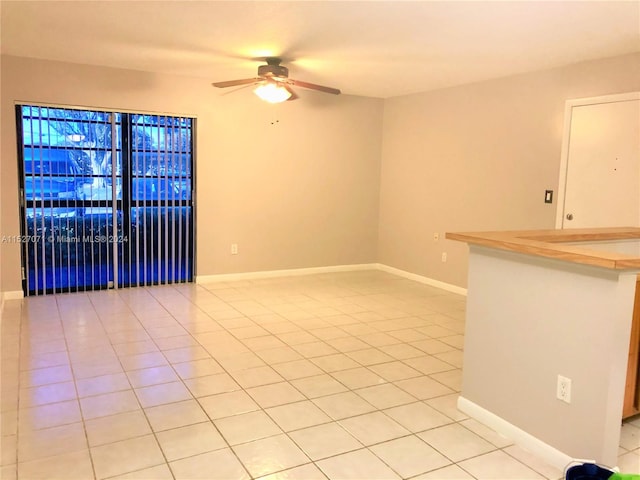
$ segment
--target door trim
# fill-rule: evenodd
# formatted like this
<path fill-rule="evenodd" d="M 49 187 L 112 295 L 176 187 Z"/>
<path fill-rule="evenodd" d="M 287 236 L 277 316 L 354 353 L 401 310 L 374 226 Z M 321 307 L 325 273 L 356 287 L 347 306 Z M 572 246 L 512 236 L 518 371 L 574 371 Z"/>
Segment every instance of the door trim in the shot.
<path fill-rule="evenodd" d="M 570 99 L 566 101 L 565 106 L 563 133 L 559 174 L 557 202 L 555 224 L 555 229 L 562 229 L 563 225 L 566 187 L 570 141 L 570 136 L 572 115 L 574 107 L 627 101 L 640 100 L 640 92 L 629 92 L 625 93 L 575 99 Z"/>

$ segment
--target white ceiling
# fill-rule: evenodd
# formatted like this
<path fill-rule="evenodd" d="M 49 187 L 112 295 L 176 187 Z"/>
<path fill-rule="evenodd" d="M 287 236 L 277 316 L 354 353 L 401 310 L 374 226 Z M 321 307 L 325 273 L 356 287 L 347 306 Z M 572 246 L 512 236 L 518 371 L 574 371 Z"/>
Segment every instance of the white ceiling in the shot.
<path fill-rule="evenodd" d="M 3 1 L 1 5 L 1 52 L 5 54 L 201 77 L 210 81 L 221 81 L 255 76 L 259 62 L 255 58 L 273 55 L 283 56 L 293 78 L 340 88 L 343 93 L 384 98 L 549 68 L 594 59 L 640 51 L 640 1 L 472 1 L 183 1 Z"/>

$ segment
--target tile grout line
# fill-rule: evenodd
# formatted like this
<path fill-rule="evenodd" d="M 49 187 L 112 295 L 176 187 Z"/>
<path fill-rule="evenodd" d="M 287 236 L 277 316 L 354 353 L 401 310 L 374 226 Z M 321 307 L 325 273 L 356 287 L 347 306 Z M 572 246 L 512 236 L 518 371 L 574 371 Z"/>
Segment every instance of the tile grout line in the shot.
<path fill-rule="evenodd" d="M 62 326 L 64 335 L 64 339 L 67 350 L 66 352 L 69 359 L 69 367 L 71 371 L 79 411 L 86 442 L 89 459 L 93 473 L 94 479 L 97 479 L 97 474 L 93 457 L 90 446 L 86 423 L 80 400 L 73 363 L 71 357 L 67 336 L 63 324 Z M 61 315 L 59 302 L 56 295 L 56 304 L 62 324 L 62 315 Z M 91 298 L 87 295 L 92 306 L 95 311 L 95 307 L 91 301 Z M 99 318 L 96 311 L 96 317 Z"/>
<path fill-rule="evenodd" d="M 180 382 L 183 386 L 190 394 L 198 406 L 209 420 L 209 421 L 216 430 L 229 449 L 234 455 L 237 459 L 240 464 L 243 468 L 248 473 L 247 469 L 237 456 L 225 437 L 224 437 L 206 411 L 202 406 L 197 398 L 184 382 L 184 380 L 177 370 L 176 371 L 173 365 L 166 357 L 163 350 L 160 349 L 154 339 L 147 330 L 147 334 L 151 340 L 153 342 L 161 353 L 167 363 L 175 373 Z M 157 443 L 159 448 L 163 455 L 165 459 L 165 463 L 171 474 L 175 480 L 175 474 L 172 468 L 170 463 L 167 458 L 165 453 L 157 437 L 157 433 L 154 428 L 150 425 L 151 430 Z M 147 416 L 146 411 L 143 407 L 142 409 L 148 422 L 150 423 Z M 209 353 L 204 346 L 203 346 L 194 338 L 197 344 L 201 346 Z M 180 323 L 173 315 L 169 312 L 172 318 L 179 323 Z M 191 333 L 187 331 L 189 336 L 193 337 Z M 164 430 L 166 431 L 183 427 L 177 427 L 173 429 Z M 155 300 L 162 304 L 157 299 Z M 163 308 L 167 309 L 163 305 Z M 219 365 L 217 361 L 215 362 Z M 221 369 L 223 367 L 220 365 Z M 177 401 L 173 403 L 178 403 Z M 166 405 L 165 403 L 161 405 Z M 189 458 L 188 456 L 184 458 Z M 146 332 L 146 326 L 145 329 Z M 133 390 L 133 385 L 132 388 Z M 181 460 L 183 459 L 178 459 Z M 178 460 L 173 460 L 176 461 Z"/>
<path fill-rule="evenodd" d="M 152 427 L 146 412 L 142 405 L 138 396 L 136 393 L 135 389 L 132 384 L 130 379 L 120 357 L 115 350 L 111 339 L 105 329 L 105 334 L 113 351 L 121 367 L 125 377 L 135 398 L 137 403 L 139 406 L 141 411 L 144 416 L 148 426 L 153 436 L 155 443 L 163 458 L 165 463 L 171 474 L 174 479 L 175 480 L 175 476 L 169 467 L 169 463 L 163 450 L 158 440 L 154 430 Z M 127 307 L 127 308 L 134 316 L 139 323 L 139 318 L 131 309 L 128 303 L 126 303 L 123 299 L 119 299 L 124 302 Z M 105 327 L 102 320 L 96 311 L 97 316 L 99 321 L 103 328 Z M 122 472 L 115 475 L 116 476 L 126 474 L 131 472 Z M 120 297 L 118 290 L 114 290 L 114 294 Z M 141 438 L 147 436 L 147 434 L 143 435 L 136 437 L 132 438 Z M 142 325 L 145 332 L 148 336 L 148 332 L 146 330 L 146 326 Z M 91 456 L 93 462 L 93 453 L 91 452 L 91 448 L 89 449 Z M 139 470 L 143 470 L 147 468 L 151 468 L 156 465 L 151 466 L 143 468 Z M 90 300 L 95 310 L 95 303 L 90 299 Z M 97 472 L 96 471 L 95 477 L 99 480 L 103 479 L 98 479 Z M 117 443 L 120 441 L 112 442 L 113 443 Z M 129 440 L 128 438 L 123 441 Z M 101 418 L 100 416 L 96 418 Z M 103 444 L 99 446 L 104 446 Z M 157 465 L 162 465 L 161 463 Z M 108 478 L 107 476 L 103 478 Z"/>
<path fill-rule="evenodd" d="M 247 390 L 261 386 L 274 385 L 280 383 L 287 385 L 297 392 L 301 394 L 302 399 L 277 405 L 280 406 L 292 405 L 296 403 L 309 402 L 318 408 L 314 401 L 315 399 L 333 395 L 337 393 L 328 393 L 318 396 L 311 397 L 301 392 L 292 382 L 296 380 L 322 375 L 330 378 L 347 389 L 345 393 L 354 393 L 365 402 L 369 402 L 358 392 L 372 386 L 364 386 L 352 388 L 348 386 L 332 374 L 343 371 L 352 369 L 351 368 L 329 371 L 317 365 L 313 362 L 313 358 L 318 358 L 327 355 L 318 355 L 310 356 L 302 355 L 293 348 L 296 345 L 304 345 L 304 343 L 300 344 L 289 344 L 285 342 L 282 346 L 292 350 L 301 356 L 300 361 L 308 362 L 316 367 L 320 368 L 321 373 L 299 377 L 290 377 L 281 375 L 279 371 L 274 366 L 299 360 L 271 361 L 266 360 L 258 353 L 266 349 L 255 350 L 246 344 L 245 341 L 253 338 L 268 337 L 278 338 L 278 334 L 272 332 L 267 329 L 264 329 L 270 333 L 265 335 L 242 337 L 237 337 L 232 331 L 242 327 L 233 327 L 233 322 L 224 322 L 224 324 L 218 324 L 221 330 L 232 336 L 261 361 L 262 365 L 277 373 L 283 379 L 262 385 L 257 385 L 253 387 L 243 387 L 236 379 L 229 369 L 219 362 L 217 358 L 212 355 L 209 348 L 204 345 L 195 335 L 194 331 L 187 328 L 187 325 L 193 322 L 187 321 L 185 317 L 177 317 L 173 308 L 169 307 L 169 302 L 163 302 L 160 296 L 149 293 L 156 303 L 160 305 L 165 311 L 169 313 L 168 318 L 170 318 L 185 330 L 185 336 L 188 336 L 191 341 L 195 342 L 195 346 L 202 348 L 207 354 L 206 359 L 211 360 L 217 364 L 225 374 L 229 376 L 238 386 L 238 390 L 232 390 L 242 392 L 252 397 Z M 334 324 L 328 323 L 326 327 L 310 328 L 303 328 L 304 319 L 297 319 L 289 320 L 282 317 L 284 321 L 291 323 L 300 329 L 299 331 L 303 331 L 308 333 L 316 338 L 313 342 L 317 341 L 329 346 L 345 357 L 350 359 L 360 366 L 354 368 L 363 368 L 375 375 L 379 377 L 377 373 L 369 368 L 388 363 L 397 362 L 410 368 L 415 368 L 405 362 L 406 359 L 417 358 L 426 356 L 437 359 L 445 363 L 450 363 L 435 356 L 437 354 L 431 354 L 419 349 L 421 354 L 415 357 L 398 358 L 392 355 L 393 359 L 386 360 L 378 363 L 362 363 L 349 355 L 350 352 L 356 352 L 370 349 L 375 352 L 389 355 L 379 347 L 382 346 L 368 343 L 369 347 L 352 350 L 341 350 L 334 347 L 328 342 L 333 338 L 324 338 L 315 334 L 314 331 L 321 328 L 336 328 L 346 333 L 345 337 L 338 338 L 358 338 L 356 333 L 349 332 L 341 328 L 345 324 Z M 149 342 L 155 346 L 157 352 L 161 353 L 165 363 L 177 377 L 175 380 L 168 380 L 139 387 L 138 389 L 150 386 L 160 385 L 179 381 L 180 385 L 190 393 L 191 398 L 205 414 L 205 416 L 214 427 L 226 446 L 221 448 L 229 448 L 235 455 L 235 451 L 224 435 L 223 436 L 214 421 L 209 415 L 201 403 L 201 399 L 222 394 L 222 392 L 211 395 L 196 397 L 186 384 L 187 379 L 182 377 L 178 372 L 176 365 L 180 363 L 188 363 L 191 361 L 183 362 L 172 362 L 167 355 L 167 346 L 165 342 L 161 342 L 162 348 L 158 342 L 159 339 L 168 337 L 160 337 L 152 336 L 149 329 L 156 328 L 146 323 L 142 323 L 136 313 L 132 308 L 131 303 L 131 298 L 120 298 L 126 304 L 129 311 L 133 313 L 138 322 L 140 322 L 143 330 L 147 336 Z M 160 366 L 156 367 L 143 367 L 142 369 L 126 370 L 123 363 L 122 356 L 116 352 L 114 352 L 125 376 L 130 389 L 134 393 L 139 409 L 143 410 L 147 424 L 150 428 L 154 436 L 155 442 L 162 454 L 166 464 L 172 476 L 174 475 L 163 449 L 160 444 L 156 431 L 151 427 L 149 419 L 146 413 L 146 409 L 142 407 L 140 399 L 128 373 L 135 371 L 154 368 L 160 368 Z M 263 413 L 273 422 L 277 425 L 281 432 L 275 435 L 271 435 L 263 438 L 268 438 L 282 435 L 289 439 L 295 445 L 306 454 L 305 450 L 290 436 L 291 433 L 316 426 L 325 425 L 334 423 L 344 428 L 339 420 L 335 420 L 331 417 L 326 422 L 305 427 L 297 428 L 293 430 L 285 431 L 271 415 L 267 410 L 274 407 L 261 406 L 257 404 L 258 409 L 253 411 L 259 411 Z M 372 404 L 373 411 L 347 417 L 346 419 L 356 418 L 371 413 L 379 412 L 388 417 L 389 417 L 385 410 L 399 406 L 415 404 L 425 404 L 430 406 L 426 401 L 435 398 L 446 397 L 450 394 L 443 394 L 438 396 L 432 397 L 425 399 L 416 398 L 412 401 L 408 403 L 402 403 L 398 405 L 392 405 L 388 407 L 379 407 Z M 411 437 L 416 437 L 421 441 L 428 445 L 428 443 L 417 436 L 420 432 L 411 432 L 405 435 L 374 444 L 370 446 L 366 446 L 353 450 L 336 454 L 325 458 L 332 458 L 342 455 L 351 451 L 362 450 L 367 449 L 384 464 L 393 470 L 394 469 L 372 451 L 370 447 L 387 443 L 400 438 Z M 448 388 L 453 390 L 455 394 L 459 394 L 458 387 L 451 387 L 431 376 L 441 373 L 454 372 L 461 369 L 453 365 L 451 369 L 440 372 L 434 372 L 429 374 L 418 371 L 419 375 L 415 377 L 409 377 L 406 379 L 417 378 L 428 378 Z M 238 286 L 238 295 L 241 300 L 228 300 L 215 296 L 228 307 L 233 308 L 229 302 L 245 301 L 244 298 L 248 301 L 254 301 L 261 304 L 257 298 L 245 292 L 246 288 L 243 286 Z M 193 305 L 213 322 L 218 323 L 210 314 L 199 306 L 196 299 L 185 296 L 179 288 L 172 286 L 171 288 L 181 295 L 186 300 Z M 237 310 L 240 315 L 238 318 L 247 319 L 254 325 L 263 328 L 265 327 L 253 317 L 257 315 L 249 315 L 240 310 Z M 481 435 L 476 433 L 461 422 L 467 419 L 456 420 L 451 418 L 451 423 L 446 425 L 459 424 L 467 430 L 490 443 L 492 443 Z M 385 379 L 384 385 L 390 385 L 399 389 L 411 397 L 414 397 L 411 393 L 396 385 L 396 381 L 401 381 L 401 379 L 391 381 Z M 318 302 L 329 308 L 334 307 L 334 303 L 328 303 L 327 299 L 309 297 L 311 301 Z M 80 404 L 80 399 L 73 366 L 71 361 L 69 361 L 72 372 L 76 394 L 76 401 Z M 115 345 L 105 329 L 105 334 L 111 348 L 115 351 Z M 411 345 L 410 341 L 398 339 L 398 342 L 391 345 Z M 504 451 L 504 453 L 526 467 L 531 468 L 517 458 Z M 324 317 L 308 312 L 313 316 L 313 320 L 324 321 Z M 357 320 L 347 325 L 366 325 L 367 322 Z M 380 330 L 373 327 L 378 332 L 382 334 L 388 334 L 397 330 Z M 318 468 L 317 461 L 309 459 L 309 461 L 302 464 L 303 465 L 313 464 Z M 493 444 L 494 448 L 491 452 L 502 450 L 503 452 L 507 447 L 499 447 Z M 410 326 L 403 326 L 399 329 L 405 330 L 418 328 L 418 327 L 406 324 Z M 85 438 L 88 445 L 88 435 L 85 423 L 83 419 L 83 425 L 85 434 Z M 104 328 L 104 320 L 102 316 L 97 315 L 97 319 Z M 69 355 L 69 347 L 66 335 L 65 336 L 66 354 Z M 247 469 L 236 454 L 236 458 L 245 470 Z M 96 307 L 93 297 L 90 297 L 94 310 Z M 356 298 L 361 297 L 363 294 L 359 293 L 352 296 Z M 386 322 L 392 322 L 397 317 L 384 320 Z M 90 455 L 94 472 L 97 477 L 93 463 L 93 457 Z M 450 351 L 457 351 L 460 349 L 452 345 L 453 349 Z M 242 445 L 256 440 L 248 440 L 248 441 L 237 445 Z M 430 339 L 436 340 L 441 337 L 426 337 Z M 450 465 L 456 465 L 460 468 L 463 468 L 453 461 Z M 372 298 L 376 297 L 379 293 L 373 293 Z M 183 427 L 175 427 L 169 430 L 177 429 Z M 265 308 L 269 308 L 268 304 L 264 304 Z M 454 322 L 458 319 L 450 317 Z M 196 454 L 186 458 L 190 458 L 200 454 Z M 445 414 L 438 409 L 436 410 L 446 416 Z M 347 316 L 352 316 L 348 313 L 343 314 Z M 132 343 L 130 342 L 118 343 L 121 344 Z M 172 402 L 168 404 L 179 402 L 179 400 Z M 314 284 L 314 288 L 317 287 L 318 284 Z M 274 312 L 274 316 L 279 314 Z M 453 335 L 458 335 L 455 331 Z M 179 347 L 182 348 L 191 348 L 189 347 Z M 303 290 L 294 290 L 297 292 Z M 282 347 L 273 347 L 277 349 Z M 87 377 L 91 379 L 96 377 Z M 485 453 L 476 456 L 485 455 Z M 401 319 L 406 317 L 398 317 Z M 16 450 L 16 458 L 17 456 L 17 448 Z M 82 417 L 84 417 L 81 410 Z M 259 283 L 254 285 L 260 285 Z M 449 461 L 449 458 L 445 456 Z M 270 473 L 266 475 L 272 475 Z"/>
<path fill-rule="evenodd" d="M 283 428 L 278 425 L 282 432 L 287 438 L 300 448 L 301 448 L 295 441 L 294 439 L 290 437 L 289 432 L 283 430 L 281 429 Z M 260 409 L 257 411 L 261 411 L 268 416 L 271 420 L 275 422 L 275 420 L 269 415 L 269 411 L 268 413 L 265 408 L 259 405 Z M 272 384 L 282 383 L 286 383 L 296 390 L 297 391 L 298 391 L 295 387 L 295 386 L 290 383 L 289 379 L 284 378 L 284 382 L 275 382 Z M 225 367 L 221 365 L 221 366 L 227 375 L 228 375 L 235 380 L 235 379 L 232 374 L 228 371 L 227 371 Z M 198 400 L 198 397 L 194 397 L 203 410 L 207 416 L 209 418 L 210 418 Z M 226 331 L 232 335 L 234 334 L 227 328 L 223 326 L 223 327 Z M 307 396 L 303 394 L 303 396 L 306 400 L 303 401 L 311 401 Z M 332 421 L 330 422 L 326 422 L 329 424 L 335 422 L 340 423 L 336 420 L 332 419 Z M 238 312 L 242 314 L 244 318 L 251 320 L 250 318 L 240 312 Z M 238 386 L 240 386 L 242 391 L 246 391 L 246 388 L 241 385 Z M 231 449 L 234 453 L 235 455 L 235 451 L 232 446 L 228 444 L 228 441 L 227 443 Z M 384 414 L 381 410 L 376 407 L 372 405 L 372 407 L 376 408 L 376 411 L 379 411 Z M 367 365 L 360 364 L 362 368 L 363 367 L 366 368 L 369 366 Z M 244 443 L 250 443 L 254 441 L 261 440 L 259 439 L 249 441 Z M 212 419 L 210 419 L 216 429 L 217 429 L 217 427 Z M 237 340 L 244 344 L 245 343 L 241 341 L 243 340 L 236 337 Z M 266 366 L 269 366 L 273 371 L 273 369 L 271 364 L 266 364 Z M 294 403 L 299 403 L 297 402 L 293 402 L 289 403 L 286 403 L 282 405 L 286 405 Z M 309 458 L 310 461 L 315 464 L 315 463 L 316 462 Z M 309 357 L 305 357 L 305 360 L 309 361 Z M 325 374 L 329 374 L 329 376 L 331 372 L 329 372 L 325 371 Z M 348 390 L 353 392 L 357 394 L 357 392 L 356 392 L 351 389 Z M 225 440 L 226 442 L 226 439 L 223 434 L 222 436 Z M 267 436 L 269 437 L 263 437 L 265 438 L 269 438 L 273 436 Z M 356 363 L 361 363 L 359 362 L 358 362 L 356 359 Z M 277 473 L 275 472 L 271 472 L 270 474 L 273 473 Z M 320 341 L 324 341 L 321 338 Z M 213 360 L 217 362 L 218 363 L 220 363 L 215 360 L 215 359 Z M 349 418 L 354 418 L 352 417 L 346 417 Z M 200 345 L 204 347 L 201 343 Z M 365 398 L 363 400 L 366 402 Z M 364 448 L 369 448 L 365 446 Z M 371 453 L 375 455 L 372 451 Z M 222 433 L 218 431 L 220 434 Z M 254 353 L 255 355 L 255 352 L 251 352 Z M 300 450 L 304 451 L 303 449 Z M 240 461 L 239 457 L 238 460 Z M 242 317 L 238 317 L 241 318 L 243 318 Z M 265 384 L 268 385 L 270 384 Z M 282 434 L 277 434 L 280 435 Z M 243 444 L 238 444 L 241 445 Z"/>
<path fill-rule="evenodd" d="M 296 445 L 304 451 L 297 443 L 294 439 L 290 437 L 289 432 L 283 431 L 286 436 Z M 361 363 L 356 360 L 355 359 L 356 363 L 360 364 L 360 368 L 364 368 L 371 371 L 367 368 L 372 365 L 366 365 Z M 330 374 L 334 372 L 331 372 L 325 370 L 324 374 L 326 374 L 337 380 L 340 384 L 341 382 Z M 274 420 L 263 407 L 261 407 L 261 411 L 270 417 L 273 422 Z M 348 390 L 349 392 L 356 393 L 357 395 L 357 391 L 354 390 L 345 385 L 344 385 Z M 291 385 L 290 380 L 285 378 L 285 382 L 295 389 L 295 385 Z M 329 424 L 334 423 L 334 422 L 339 424 L 337 425 L 341 425 L 338 420 L 332 419 L 332 421 L 326 423 Z M 303 355 L 304 359 L 313 363 L 311 359 L 315 357 L 306 357 Z M 383 411 L 380 409 L 372 405 L 372 407 L 377 409 L 373 411 L 378 411 L 385 415 Z M 313 404 L 313 401 L 303 394 L 304 398 L 306 398 L 306 401 L 311 401 Z M 233 333 L 227 328 L 223 326 L 227 332 L 233 335 Z M 316 462 L 310 459 L 312 463 L 316 465 L 317 468 L 321 468 L 316 464 Z M 377 347 L 373 346 L 370 347 L 373 348 L 377 351 L 380 351 Z M 364 446 L 364 449 L 371 451 L 367 446 Z M 353 336 L 350 332 L 346 332 L 349 336 Z M 273 368 L 271 364 L 267 364 L 267 366 L 271 367 L 273 371 Z M 323 339 L 319 339 L 319 341 L 321 341 L 326 344 L 326 343 Z M 246 388 L 242 387 L 242 391 L 246 391 Z M 244 344 L 241 339 L 235 338 Z M 392 384 L 394 383 L 390 382 L 386 381 L 387 384 Z M 227 373 L 233 378 L 233 375 L 228 372 Z M 335 455 L 333 456 L 337 456 L 347 452 L 342 452 L 341 454 Z M 292 404 L 290 403 L 285 403 L 287 404 L 283 404 L 283 405 Z M 349 418 L 354 418 L 354 416 L 350 416 L 352 417 L 346 417 Z M 291 348 L 293 346 L 291 345 L 287 345 Z M 346 353 L 342 352 L 340 352 L 344 355 Z M 250 318 L 245 315 L 245 318 Z M 345 355 L 349 358 L 352 358 L 347 355 Z M 368 403 L 365 398 L 364 401 Z M 376 453 L 372 452 L 371 453 L 375 455 L 375 454 Z M 384 463 L 384 462 L 381 458 L 380 460 Z M 309 378 L 307 377 L 300 377 L 303 378 Z M 281 383 L 279 382 L 275 382 L 274 384 L 277 383 Z M 359 416 L 360 415 L 356 415 L 355 417 Z M 357 321 L 359 322 L 357 323 L 363 323 L 361 322 Z M 313 335 L 310 331 L 309 333 Z M 422 374 L 423 375 L 427 376 L 428 375 Z M 367 415 L 365 414 L 367 413 L 363 414 L 361 415 Z M 291 402 L 294 403 L 298 403 L 296 402 Z M 339 326 L 336 328 L 340 328 Z M 376 458 L 380 458 L 378 457 L 376 456 Z M 394 470 L 392 469 L 392 471 L 396 471 Z M 271 473 L 275 473 L 277 472 L 273 472 Z M 418 399 L 415 400 L 419 401 Z M 436 381 L 435 378 L 434 381 Z M 318 425 L 313 425 L 316 426 Z M 304 427 L 307 428 L 309 427 Z M 265 437 L 268 438 L 270 437 Z M 251 442 L 246 442 L 249 443 Z M 332 457 L 327 457 L 330 458 Z"/>

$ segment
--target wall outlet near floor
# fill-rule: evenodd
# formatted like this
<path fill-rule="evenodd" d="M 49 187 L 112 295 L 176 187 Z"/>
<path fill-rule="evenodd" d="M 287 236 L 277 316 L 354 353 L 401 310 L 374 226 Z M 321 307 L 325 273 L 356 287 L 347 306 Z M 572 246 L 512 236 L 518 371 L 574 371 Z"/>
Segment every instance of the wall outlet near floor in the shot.
<path fill-rule="evenodd" d="M 231 254 L 233 255 L 237 255 L 238 253 L 238 244 L 234 243 L 232 244 L 231 245 Z"/>
<path fill-rule="evenodd" d="M 571 387 L 572 381 L 568 378 L 558 374 L 557 381 L 557 390 L 556 395 L 558 399 L 567 403 L 571 403 Z"/>
<path fill-rule="evenodd" d="M 443 252 L 441 256 L 441 261 L 443 262 L 447 262 L 447 253 L 445 252 Z"/>

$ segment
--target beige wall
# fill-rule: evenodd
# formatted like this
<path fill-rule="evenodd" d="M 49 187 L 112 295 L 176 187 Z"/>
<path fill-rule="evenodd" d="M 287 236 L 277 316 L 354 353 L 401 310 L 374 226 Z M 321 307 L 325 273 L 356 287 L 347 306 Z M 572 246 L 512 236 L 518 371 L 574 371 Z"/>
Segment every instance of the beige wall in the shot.
<path fill-rule="evenodd" d="M 257 102 L 248 89 L 232 93 L 212 88 L 206 80 L 10 57 L 2 57 L 1 191 L 0 217 L 3 234 L 17 234 L 17 167 L 13 105 L 17 101 L 187 114 L 198 116 L 198 259 L 198 275 L 378 262 L 454 285 L 466 286 L 467 245 L 444 240 L 445 231 L 535 228 L 554 228 L 556 204 L 543 204 L 544 189 L 557 190 L 565 100 L 569 99 L 640 90 L 640 53 L 437 91 L 384 100 L 342 95 L 338 97 L 302 91 L 301 100 L 277 106 Z M 18 245 L 3 245 L 0 281 L 4 291 L 20 290 Z M 238 256 L 229 254 L 230 243 L 239 243 Z M 441 263 L 441 252 L 448 252 L 448 262 Z M 432 237 L 436 231 L 441 236 L 437 244 Z"/>
<path fill-rule="evenodd" d="M 182 114 L 197 116 L 197 274 L 201 275 L 376 262 L 381 129 L 383 110 L 383 100 L 343 95 L 339 97 L 304 91 L 300 100 L 279 105 L 261 103 L 248 88 L 234 93 L 213 88 L 207 80 L 3 56 L 1 77 L 1 174 L 2 184 L 0 208 L 2 234 L 19 234 L 14 103 L 18 101 Z M 4 291 L 20 291 L 20 254 L 18 245 L 2 245 L 1 282 Z M 230 243 L 238 243 L 239 255 L 230 256 Z"/>
<path fill-rule="evenodd" d="M 556 204 L 544 204 L 544 191 L 552 188 L 557 194 L 565 100 L 640 90 L 640 54 L 572 65 L 567 67 L 386 100 L 383 133 L 378 259 L 380 263 L 459 286 L 466 286 L 467 264 L 467 246 L 443 239 L 443 232 L 454 231 L 554 228 Z M 447 263 L 441 263 L 441 252 L 447 252 Z M 432 240 L 435 232 L 440 234 L 439 243 Z"/>

